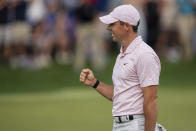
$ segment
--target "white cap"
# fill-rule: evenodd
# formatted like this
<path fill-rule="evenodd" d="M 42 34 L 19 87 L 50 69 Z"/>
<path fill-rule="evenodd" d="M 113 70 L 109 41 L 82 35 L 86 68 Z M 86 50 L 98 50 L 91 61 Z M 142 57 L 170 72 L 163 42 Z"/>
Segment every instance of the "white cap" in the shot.
<path fill-rule="evenodd" d="M 140 20 L 140 16 L 138 10 L 137 12 L 136 8 L 129 4 L 130 5 L 121 5 L 115 8 L 114 9 L 112 12 L 107 15 L 100 17 L 99 16 L 100 21 L 104 23 L 105 24 L 109 24 L 119 21 L 126 22 L 130 24 L 131 25 L 135 26 L 137 25 L 139 20 Z"/>

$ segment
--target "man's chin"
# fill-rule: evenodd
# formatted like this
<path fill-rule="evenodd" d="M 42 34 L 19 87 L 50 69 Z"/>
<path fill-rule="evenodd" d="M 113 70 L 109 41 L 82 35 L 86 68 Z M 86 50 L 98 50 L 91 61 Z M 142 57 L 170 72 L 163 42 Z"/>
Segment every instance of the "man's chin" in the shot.
<path fill-rule="evenodd" d="M 117 39 L 113 38 L 111 39 L 115 42 L 119 42 Z"/>
<path fill-rule="evenodd" d="M 113 36 L 112 39 L 114 42 L 118 42 L 117 41 Z"/>

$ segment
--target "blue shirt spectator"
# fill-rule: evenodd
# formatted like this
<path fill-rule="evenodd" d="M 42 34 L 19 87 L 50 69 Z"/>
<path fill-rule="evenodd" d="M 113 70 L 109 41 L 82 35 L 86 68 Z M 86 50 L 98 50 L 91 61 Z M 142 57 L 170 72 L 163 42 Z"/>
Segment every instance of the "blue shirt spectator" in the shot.
<path fill-rule="evenodd" d="M 108 2 L 109 4 L 108 0 L 97 0 L 96 8 L 98 11 L 99 12 L 106 12 L 108 9 Z"/>
<path fill-rule="evenodd" d="M 177 3 L 179 7 L 179 12 L 182 14 L 186 15 L 190 15 L 194 14 L 195 10 L 194 7 L 194 3 L 196 3 L 196 0 L 177 0 Z"/>

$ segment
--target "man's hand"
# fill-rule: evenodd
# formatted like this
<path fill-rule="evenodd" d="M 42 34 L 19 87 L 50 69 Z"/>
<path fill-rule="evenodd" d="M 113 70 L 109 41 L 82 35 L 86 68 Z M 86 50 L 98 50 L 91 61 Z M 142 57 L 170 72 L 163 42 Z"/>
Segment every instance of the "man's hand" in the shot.
<path fill-rule="evenodd" d="M 81 71 L 80 78 L 80 82 L 84 84 L 85 85 L 90 86 L 94 86 L 94 85 L 96 82 L 96 78 L 94 76 L 93 72 L 89 69 L 84 69 Z"/>
<path fill-rule="evenodd" d="M 81 71 L 80 78 L 80 82 L 84 84 L 85 85 L 93 87 L 95 84 L 97 80 L 94 76 L 93 72 L 89 69 L 84 69 Z M 112 101 L 113 96 L 113 92 L 114 88 L 113 86 L 109 86 L 101 82 L 100 82 L 96 89 L 96 91 L 97 91 L 106 98 L 111 101 Z"/>

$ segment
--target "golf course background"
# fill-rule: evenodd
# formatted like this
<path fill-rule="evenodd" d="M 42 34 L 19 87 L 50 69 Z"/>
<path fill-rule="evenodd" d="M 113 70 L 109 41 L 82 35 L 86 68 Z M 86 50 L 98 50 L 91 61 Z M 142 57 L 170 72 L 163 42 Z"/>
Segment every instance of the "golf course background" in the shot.
<path fill-rule="evenodd" d="M 47 69 L 35 71 L 20 69 L 14 70 L 0 64 L 0 131 L 78 131 L 76 130 L 85 131 L 111 131 L 112 129 L 113 118 L 111 113 L 112 103 L 108 101 L 97 93 L 93 88 L 86 87 L 79 83 L 79 73 L 74 73 L 71 66 L 61 66 L 54 63 L 52 66 Z M 159 117 L 158 122 L 165 126 L 168 131 L 196 131 L 196 61 L 188 62 L 181 62 L 178 64 L 171 64 L 162 60 L 162 70 L 160 80 L 158 104 L 159 104 Z M 114 59 L 113 59 L 104 71 L 95 72 L 97 78 L 105 83 L 112 84 L 111 78 Z"/>

